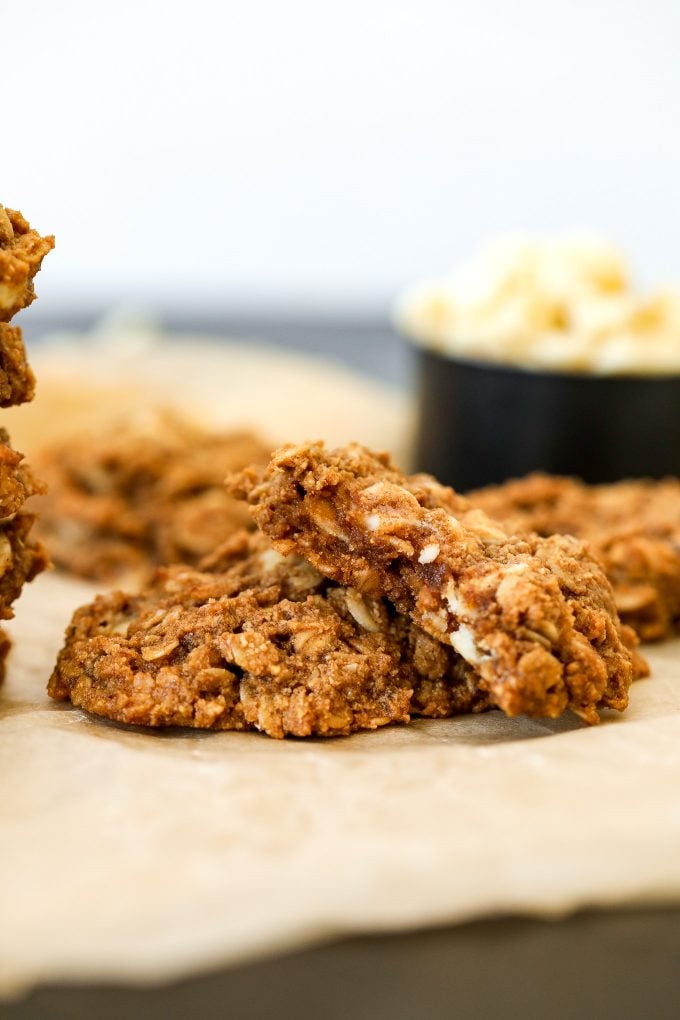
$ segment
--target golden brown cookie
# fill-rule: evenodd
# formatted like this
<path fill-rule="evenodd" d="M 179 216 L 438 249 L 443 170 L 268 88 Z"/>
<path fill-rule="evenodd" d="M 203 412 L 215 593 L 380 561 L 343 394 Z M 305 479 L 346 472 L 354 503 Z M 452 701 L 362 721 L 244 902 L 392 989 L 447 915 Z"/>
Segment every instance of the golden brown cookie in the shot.
<path fill-rule="evenodd" d="M 282 558 L 261 536 L 240 534 L 224 546 L 212 565 L 218 572 L 200 571 L 183 566 L 158 569 L 151 584 L 137 595 L 109 594 L 76 611 L 47 690 L 53 698 L 66 699 L 96 715 L 127 724 L 233 730 L 258 729 L 274 737 L 333 736 L 409 720 L 412 715 L 444 716 L 488 708 L 488 697 L 478 689 L 473 673 L 453 650 L 439 644 L 380 599 L 371 599 L 327 581 L 298 557 Z"/>
<path fill-rule="evenodd" d="M 633 671 L 632 657 L 615 608 L 612 589 L 601 568 L 582 543 L 571 537 L 513 536 L 462 497 L 427 476 L 405 477 L 384 454 L 376 454 L 356 444 L 332 451 L 317 443 L 278 449 L 267 468 L 247 471 L 232 484 L 232 491 L 248 499 L 257 524 L 281 552 L 301 555 L 329 578 L 353 586 L 369 597 L 386 597 L 436 639 L 455 648 L 475 670 L 493 702 L 507 713 L 555 717 L 568 708 L 590 724 L 598 721 L 598 708 L 626 708 Z"/>
<path fill-rule="evenodd" d="M 17 405 L 32 400 L 35 392 L 35 377 L 27 361 L 21 330 L 17 327 L 4 322 L 0 322 L 0 406 L 5 407 Z"/>
<path fill-rule="evenodd" d="M 35 298 L 33 280 L 40 268 L 43 258 L 54 246 L 54 237 L 41 237 L 19 212 L 0 206 L 0 322 L 7 322 L 20 310 L 28 306 Z"/>
<path fill-rule="evenodd" d="M 11 516 L 19 510 L 30 496 L 45 493 L 45 486 L 34 478 L 32 471 L 24 461 L 23 455 L 14 450 L 11 446 L 8 434 L 4 429 L 0 428 L 0 519 Z"/>
<path fill-rule="evenodd" d="M 52 237 L 41 237 L 18 212 L 0 206 L 0 407 L 6 407 L 32 400 L 36 381 L 27 362 L 21 330 L 8 324 L 11 317 L 35 298 L 33 280 L 45 255 L 55 245 Z M 44 492 L 44 486 L 35 479 L 20 453 L 12 449 L 7 432 L 0 428 L 0 620 L 13 617 L 12 603 L 18 597 L 25 582 L 33 579 L 49 562 L 43 547 L 28 535 L 36 516 L 20 510 L 30 496 Z M 4 631 L 0 630 L 0 683 L 4 675 L 4 666 L 10 642 Z"/>
<path fill-rule="evenodd" d="M 34 579 L 50 563 L 47 552 L 40 542 L 35 541 L 30 534 L 36 515 L 21 511 L 13 517 L 0 522 L 0 619 L 10 619 L 14 616 L 11 606 L 19 595 L 24 584 Z"/>
<path fill-rule="evenodd" d="M 253 462 L 267 460 L 267 449 L 260 440 L 248 432 L 210 433 L 169 413 L 149 412 L 126 424 L 110 423 L 98 433 L 63 441 L 45 450 L 35 461 L 41 476 L 48 482 L 49 494 L 40 503 L 39 533 L 50 549 L 56 567 L 82 577 L 106 581 L 158 565 L 176 563 L 195 564 L 239 528 L 253 526 L 245 507 L 226 493 L 224 476 Z"/>
<path fill-rule="evenodd" d="M 636 631 L 642 641 L 662 640 L 669 637 L 680 628 L 680 479 L 670 478 L 661 481 L 633 480 L 606 485 L 589 486 L 575 479 L 535 473 L 524 478 L 469 493 L 470 500 L 514 531 L 548 536 L 560 533 L 573 535 L 588 543 L 601 562 L 613 586 L 616 604 L 622 620 Z"/>

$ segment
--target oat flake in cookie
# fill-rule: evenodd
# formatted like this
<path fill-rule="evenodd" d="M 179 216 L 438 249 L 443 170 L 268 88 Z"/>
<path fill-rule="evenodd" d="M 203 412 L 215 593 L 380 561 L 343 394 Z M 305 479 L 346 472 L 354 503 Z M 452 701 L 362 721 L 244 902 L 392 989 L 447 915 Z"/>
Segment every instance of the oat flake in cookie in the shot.
<path fill-rule="evenodd" d="M 569 708 L 589 724 L 598 722 L 598 708 L 626 708 L 634 661 L 626 642 L 634 644 L 634 636 L 620 625 L 611 588 L 600 566 L 581 542 L 569 537 L 512 536 L 466 500 L 428 476 L 405 477 L 384 454 L 376 454 L 356 444 L 335 450 L 316 444 L 284 447 L 275 453 L 266 471 L 248 470 L 232 483 L 232 491 L 249 499 L 255 521 L 281 552 L 301 555 L 322 573 L 371 597 L 386 597 L 437 640 L 454 647 L 478 673 L 480 685 L 489 692 L 493 703 L 510 715 L 556 716 Z"/>
<path fill-rule="evenodd" d="M 159 569 L 150 585 L 136 596 L 113 592 L 76 611 L 48 687 L 49 695 L 121 723 L 160 727 L 173 725 L 220 730 L 260 730 L 272 736 L 334 736 L 408 720 L 413 714 L 437 717 L 481 711 L 490 706 L 487 695 L 478 689 L 473 672 L 453 650 L 438 643 L 387 604 L 329 582 L 300 558 L 280 556 L 261 535 L 239 534 L 223 546 L 200 571 L 183 566 Z"/>

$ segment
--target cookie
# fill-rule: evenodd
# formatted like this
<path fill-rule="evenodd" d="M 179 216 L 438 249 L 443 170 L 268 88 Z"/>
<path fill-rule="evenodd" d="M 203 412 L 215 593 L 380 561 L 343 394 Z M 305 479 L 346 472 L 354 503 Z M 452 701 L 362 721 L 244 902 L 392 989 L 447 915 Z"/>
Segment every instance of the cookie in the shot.
<path fill-rule="evenodd" d="M 6 407 L 32 400 L 35 388 L 35 379 L 28 363 L 20 329 L 9 325 L 9 321 L 16 312 L 30 304 L 35 297 L 33 280 L 45 256 L 55 244 L 52 237 L 43 238 L 33 230 L 21 214 L 0 206 L 0 407 Z M 19 453 L 12 449 L 7 432 L 0 428 L 0 619 L 12 619 L 12 603 L 18 597 L 25 582 L 33 579 L 48 563 L 47 553 L 40 543 L 28 536 L 36 516 L 21 509 L 30 496 L 44 492 L 44 486 L 37 481 Z M 0 683 L 4 677 L 5 661 L 11 642 L 4 631 L 0 630 Z"/>
<path fill-rule="evenodd" d="M 45 487 L 42 483 L 36 480 L 28 466 L 24 461 L 23 455 L 14 450 L 11 446 L 8 434 L 4 429 L 0 428 L 0 519 L 11 516 L 19 510 L 30 496 L 44 493 Z"/>
<path fill-rule="evenodd" d="M 88 579 L 108 581 L 158 565 L 180 563 L 195 565 L 234 531 L 253 525 L 244 506 L 228 495 L 223 483 L 227 473 L 267 458 L 267 448 L 252 434 L 245 432 L 212 433 L 200 429 L 170 413 L 148 412 L 125 424 L 110 422 L 98 433 L 63 441 L 44 450 L 36 459 L 37 470 L 48 484 L 49 494 L 41 501 L 39 531 L 59 569 Z"/>
<path fill-rule="evenodd" d="M 122 723 L 156 727 L 179 726 L 221 730 L 259 730 L 276 738 L 343 735 L 407 720 L 413 715 L 442 716 L 487 709 L 488 698 L 478 687 L 473 673 L 453 650 L 438 643 L 381 599 L 370 598 L 328 581 L 300 558 L 279 556 L 260 535 L 239 534 L 198 570 L 183 566 L 160 568 L 149 585 L 135 596 L 118 592 L 100 597 L 75 613 L 47 690 L 52 698 L 65 699 L 93 714 Z"/>
<path fill-rule="evenodd" d="M 0 407 L 7 407 L 21 404 L 32 400 L 35 392 L 35 377 L 28 363 L 21 330 L 17 327 L 4 322 L 0 322 Z"/>
<path fill-rule="evenodd" d="M 680 630 L 680 479 L 670 478 L 661 481 L 634 480 L 605 485 L 587 485 L 575 479 L 535 473 L 524 478 L 469 493 L 470 500 L 514 531 L 548 536 L 560 533 L 573 535 L 587 542 L 600 560 L 612 584 L 616 603 L 621 619 L 635 630 L 643 641 L 664 640 Z"/>
<path fill-rule="evenodd" d="M 11 606 L 20 594 L 24 584 L 34 579 L 49 563 L 48 553 L 39 541 L 34 540 L 30 533 L 35 521 L 35 514 L 21 511 L 13 517 L 0 522 L 0 619 L 10 619 L 14 616 Z"/>
<path fill-rule="evenodd" d="M 355 444 L 332 451 L 318 443 L 283 447 L 273 455 L 267 470 L 249 469 L 231 484 L 231 491 L 248 499 L 255 521 L 280 552 L 303 556 L 323 574 L 372 598 L 385 597 L 435 639 L 452 647 L 473 667 L 493 703 L 509 715 L 557 716 L 568 708 L 590 724 L 598 722 L 598 708 L 625 709 L 633 673 L 632 634 L 621 627 L 610 585 L 598 563 L 579 540 L 565 536 L 512 535 L 465 499 L 426 476 L 407 477 L 397 470 L 386 454 L 377 454 Z"/>
<path fill-rule="evenodd" d="M 17 312 L 26 307 L 34 300 L 35 296 L 33 281 L 45 256 L 54 246 L 54 237 L 41 237 L 19 212 L 0 206 L 0 322 L 8 322 Z"/>

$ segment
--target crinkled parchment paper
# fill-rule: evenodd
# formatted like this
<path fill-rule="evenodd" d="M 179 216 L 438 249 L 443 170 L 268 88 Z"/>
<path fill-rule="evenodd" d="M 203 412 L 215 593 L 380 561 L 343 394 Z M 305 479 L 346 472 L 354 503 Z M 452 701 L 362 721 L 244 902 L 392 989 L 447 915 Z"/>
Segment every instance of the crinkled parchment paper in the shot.
<path fill-rule="evenodd" d="M 330 741 L 274 741 L 262 735 L 126 730 L 47 699 L 44 686 L 71 610 L 94 593 L 88 585 L 47 574 L 29 586 L 18 605 L 8 680 L 0 694 L 0 858 L 1 862 L 0 991 L 6 994 L 45 980 L 163 980 L 342 933 L 414 927 L 511 911 L 547 916 L 585 906 L 680 901 L 680 645 L 678 641 L 649 650 L 654 678 L 636 683 L 627 714 L 606 713 L 601 727 L 586 728 L 570 717 L 553 722 L 505 719 L 500 713 L 412 724 Z M 378 388 L 365 409 L 357 397 L 350 411 L 355 426 L 375 408 Z"/>

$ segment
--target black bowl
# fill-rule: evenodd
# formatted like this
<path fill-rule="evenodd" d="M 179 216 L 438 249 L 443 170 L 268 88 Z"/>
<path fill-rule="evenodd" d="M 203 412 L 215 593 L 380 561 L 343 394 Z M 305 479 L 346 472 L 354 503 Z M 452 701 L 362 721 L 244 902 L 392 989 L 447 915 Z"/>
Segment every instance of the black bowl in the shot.
<path fill-rule="evenodd" d="M 661 477 L 680 474 L 680 375 L 610 376 L 541 372 L 447 357 L 423 348 L 416 348 L 419 413 L 415 453 L 415 470 L 427 472 L 463 491 L 539 470 L 555 474 L 575 475 L 591 483 L 610 482 L 629 477 Z"/>

